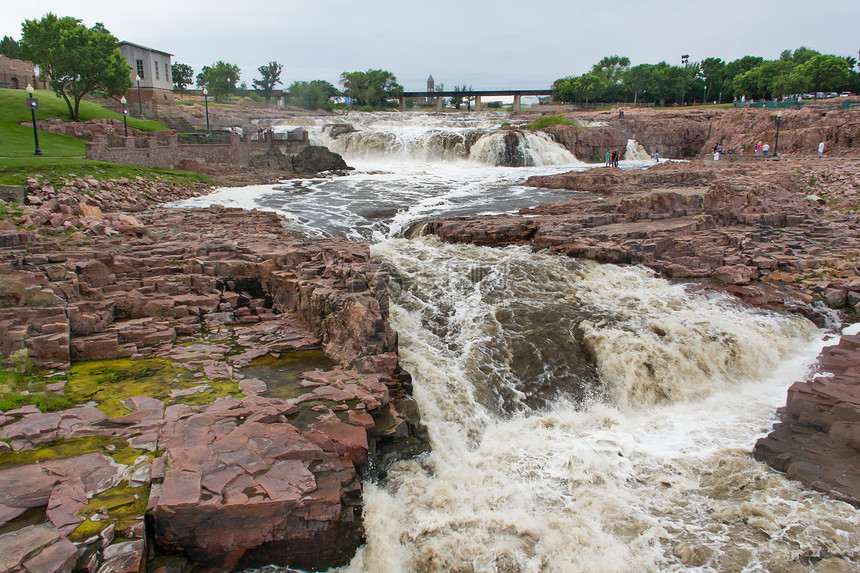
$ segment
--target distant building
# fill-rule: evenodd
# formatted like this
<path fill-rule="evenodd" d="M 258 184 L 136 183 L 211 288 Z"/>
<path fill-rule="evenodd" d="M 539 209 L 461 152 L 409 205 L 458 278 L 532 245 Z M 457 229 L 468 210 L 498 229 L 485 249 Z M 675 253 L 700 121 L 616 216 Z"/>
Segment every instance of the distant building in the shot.
<path fill-rule="evenodd" d="M 120 41 L 118 45 L 122 56 L 131 68 L 130 77 L 133 85 L 125 95 L 132 109 L 138 105 L 138 84 L 135 77 L 140 77 L 140 99 L 144 109 L 150 113 L 159 105 L 174 105 L 175 101 L 171 69 L 172 63 L 172 54 L 125 41 Z"/>
<path fill-rule="evenodd" d="M 37 89 L 41 89 L 47 87 L 44 83 L 38 81 L 34 69 L 34 65 L 30 62 L 9 58 L 0 54 L 0 88 L 17 89 L 25 89 L 28 84 L 32 84 Z"/>

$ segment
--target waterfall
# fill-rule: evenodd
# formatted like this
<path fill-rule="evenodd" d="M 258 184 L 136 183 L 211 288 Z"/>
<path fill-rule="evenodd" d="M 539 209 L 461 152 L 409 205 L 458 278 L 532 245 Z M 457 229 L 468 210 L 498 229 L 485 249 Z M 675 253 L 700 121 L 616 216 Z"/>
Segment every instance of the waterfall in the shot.
<path fill-rule="evenodd" d="M 448 117 L 408 114 L 352 113 L 344 120 L 349 120 L 349 129 L 333 129 L 331 122 L 316 120 L 315 124 L 307 118 L 284 120 L 274 128 L 283 132 L 299 124 L 308 129 L 312 144 L 325 146 L 349 159 L 364 158 L 383 158 L 401 161 L 473 162 L 484 165 L 521 167 L 525 166 L 578 165 L 582 164 L 572 154 L 544 133 L 519 130 L 502 130 L 499 125 L 508 118 L 503 114 L 486 114 L 474 115 L 452 114 Z"/>
<path fill-rule="evenodd" d="M 433 451 L 426 457 L 396 464 L 385 484 L 365 486 L 366 543 L 346 569 L 351 573 L 406 573 L 416 571 L 699 571 L 784 570 L 797 567 L 797 554 L 834 556 L 847 571 L 860 557 L 857 511 L 850 506 L 804 490 L 753 460 L 748 452 L 757 435 L 769 426 L 774 408 L 784 402 L 785 388 L 815 357 L 822 344 L 808 321 L 743 309 L 725 298 L 694 295 L 644 270 L 578 262 L 519 249 L 494 249 L 445 244 L 427 237 L 415 240 L 390 240 L 374 247 L 374 257 L 391 267 L 393 280 L 393 322 L 400 335 L 402 362 L 415 378 L 415 394 L 431 436 Z M 678 370 L 666 370 L 659 364 L 671 362 Z"/>
<path fill-rule="evenodd" d="M 624 160 L 634 160 L 643 161 L 650 160 L 651 157 L 642 145 L 635 140 L 631 139 L 628 139 L 624 156 Z"/>

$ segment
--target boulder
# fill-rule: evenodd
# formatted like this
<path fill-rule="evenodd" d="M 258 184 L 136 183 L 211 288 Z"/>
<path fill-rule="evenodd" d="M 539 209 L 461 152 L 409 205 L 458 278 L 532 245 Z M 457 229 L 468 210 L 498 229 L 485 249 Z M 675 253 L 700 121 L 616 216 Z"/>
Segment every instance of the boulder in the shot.
<path fill-rule="evenodd" d="M 292 171 L 299 173 L 312 173 L 328 171 L 341 171 L 351 169 L 340 155 L 329 150 L 325 147 L 321 146 L 308 146 L 292 157 Z"/>

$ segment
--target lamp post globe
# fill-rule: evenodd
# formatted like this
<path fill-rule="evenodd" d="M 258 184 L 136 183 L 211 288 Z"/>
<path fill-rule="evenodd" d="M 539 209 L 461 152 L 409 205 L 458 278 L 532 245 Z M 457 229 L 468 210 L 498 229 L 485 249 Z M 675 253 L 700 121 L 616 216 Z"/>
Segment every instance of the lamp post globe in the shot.
<path fill-rule="evenodd" d="M 139 74 L 135 76 L 135 80 L 137 84 L 138 99 L 140 119 L 144 119 L 142 108 L 141 91 L 140 84 L 141 78 Z"/>
<path fill-rule="evenodd" d="M 206 128 L 208 134 L 210 130 L 209 116 L 208 111 L 208 90 L 205 86 L 202 91 L 204 98 L 205 107 L 206 113 Z"/>
<path fill-rule="evenodd" d="M 35 91 L 32 85 L 28 84 L 26 89 L 28 96 L 26 103 L 27 107 L 30 109 L 33 128 L 35 149 L 34 151 L 34 155 L 39 156 L 43 155 L 39 146 L 35 115 L 35 110 L 38 109 L 38 100 L 33 97 Z"/>
<path fill-rule="evenodd" d="M 681 105 L 683 106 L 685 102 L 686 80 L 686 72 L 689 55 L 685 54 L 681 56 L 681 60 L 684 65 L 683 78 L 683 83 L 682 94 Z"/>
<path fill-rule="evenodd" d="M 127 99 L 122 95 L 120 102 L 122 107 L 121 112 L 123 116 L 124 130 L 125 137 L 128 137 L 127 126 L 127 118 L 128 114 Z"/>

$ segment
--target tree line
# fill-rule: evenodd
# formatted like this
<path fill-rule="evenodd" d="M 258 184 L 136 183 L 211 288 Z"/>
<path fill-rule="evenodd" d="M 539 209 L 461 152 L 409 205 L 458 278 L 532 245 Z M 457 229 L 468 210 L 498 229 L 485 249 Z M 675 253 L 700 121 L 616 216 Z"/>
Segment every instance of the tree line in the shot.
<path fill-rule="evenodd" d="M 284 92 L 286 104 L 311 110 L 318 109 L 333 110 L 335 98 L 342 98 L 356 107 L 385 108 L 402 95 L 403 89 L 392 72 L 379 69 L 371 69 L 366 71 L 342 72 L 340 80 L 342 91 L 326 80 L 295 81 Z M 227 97 L 238 90 L 248 90 L 244 84 L 237 87 L 241 71 L 235 64 L 219 61 L 211 66 L 203 66 L 202 70 L 196 77 L 196 85 L 201 88 L 205 87 L 216 98 Z M 254 89 L 258 90 L 268 103 L 276 87 L 282 84 L 280 77 L 283 70 L 283 64 L 273 61 L 257 69 L 261 78 L 253 80 Z M 191 85 L 195 78 L 192 67 L 178 62 L 172 65 L 172 75 L 175 89 L 182 93 Z"/>
<path fill-rule="evenodd" d="M 671 65 L 664 61 L 657 64 L 642 64 L 631 67 L 629 58 L 616 55 L 604 57 L 583 75 L 560 78 L 553 84 L 553 100 L 560 102 L 646 102 L 659 104 L 713 101 L 731 101 L 736 98 L 769 99 L 804 93 L 853 91 L 860 92 L 860 75 L 855 58 L 824 54 L 804 46 L 793 50 L 785 49 L 777 60 L 748 55 L 730 62 L 714 57 L 706 58 L 699 62 L 687 62 L 680 66 Z"/>

